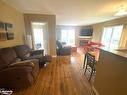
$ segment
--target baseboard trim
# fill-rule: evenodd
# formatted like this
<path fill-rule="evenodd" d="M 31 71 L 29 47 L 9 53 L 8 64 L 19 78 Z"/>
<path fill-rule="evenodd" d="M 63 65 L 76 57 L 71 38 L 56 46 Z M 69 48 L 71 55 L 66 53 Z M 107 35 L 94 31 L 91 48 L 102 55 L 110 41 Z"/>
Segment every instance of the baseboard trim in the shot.
<path fill-rule="evenodd" d="M 92 86 L 92 88 L 94 92 L 96 95 L 100 95 L 97 90 L 96 90 L 94 86 Z"/>

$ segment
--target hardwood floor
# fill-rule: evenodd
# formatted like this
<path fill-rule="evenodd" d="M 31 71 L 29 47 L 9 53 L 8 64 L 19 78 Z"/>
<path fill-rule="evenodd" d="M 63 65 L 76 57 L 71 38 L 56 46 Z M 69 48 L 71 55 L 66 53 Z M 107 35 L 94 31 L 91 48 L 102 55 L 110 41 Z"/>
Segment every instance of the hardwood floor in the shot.
<path fill-rule="evenodd" d="M 75 53 L 70 56 L 72 57 L 67 56 L 57 57 L 53 57 L 53 59 L 51 63 L 50 63 L 45 67 L 41 69 L 38 77 L 35 83 L 30 87 L 24 90 L 16 91 L 14 91 L 13 95 L 94 95 L 89 83 L 88 82 L 86 78 L 83 73 L 82 64 L 83 60 L 83 56 L 82 56 L 77 53 Z"/>

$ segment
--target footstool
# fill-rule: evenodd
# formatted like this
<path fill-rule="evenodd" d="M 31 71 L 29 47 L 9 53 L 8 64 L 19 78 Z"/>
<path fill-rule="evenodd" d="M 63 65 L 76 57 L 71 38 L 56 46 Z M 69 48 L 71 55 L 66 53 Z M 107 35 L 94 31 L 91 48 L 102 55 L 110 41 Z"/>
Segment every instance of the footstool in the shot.
<path fill-rule="evenodd" d="M 51 62 L 52 60 L 52 56 L 50 55 L 45 55 L 44 57 L 43 55 L 40 65 L 40 67 L 44 67 L 45 66 L 47 62 Z"/>
<path fill-rule="evenodd" d="M 46 62 L 51 62 L 52 60 L 52 56 L 50 55 L 47 55 L 43 56 L 43 61 Z"/>

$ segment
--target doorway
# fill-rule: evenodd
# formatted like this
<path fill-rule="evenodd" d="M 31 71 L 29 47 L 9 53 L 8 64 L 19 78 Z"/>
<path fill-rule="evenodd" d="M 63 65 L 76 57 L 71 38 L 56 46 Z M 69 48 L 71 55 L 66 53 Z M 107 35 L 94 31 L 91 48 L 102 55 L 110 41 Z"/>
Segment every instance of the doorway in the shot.
<path fill-rule="evenodd" d="M 34 49 L 37 50 L 44 49 L 44 30 L 43 25 L 44 27 L 45 23 L 36 22 L 32 22 L 32 29 L 33 43 Z"/>

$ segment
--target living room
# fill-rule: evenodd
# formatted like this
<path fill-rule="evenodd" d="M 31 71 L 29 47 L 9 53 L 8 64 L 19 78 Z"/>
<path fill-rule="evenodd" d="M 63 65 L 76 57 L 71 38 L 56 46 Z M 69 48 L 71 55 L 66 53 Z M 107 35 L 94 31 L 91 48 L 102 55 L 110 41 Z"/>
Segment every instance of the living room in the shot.
<path fill-rule="evenodd" d="M 127 71 L 125 62 L 126 64 L 127 34 L 127 1 L 123 0 L 108 0 L 110 1 L 103 0 L 93 1 L 95 0 L 85 1 L 79 0 L 71 1 L 63 1 L 53 0 L 55 1 L 47 0 L 27 0 L 29 1 L 21 0 L 0 0 L 0 65 L 0 94 L 5 95 L 1 92 L 11 91 L 12 95 L 74 95 L 120 95 L 121 93 L 125 95 L 127 94 L 126 87 L 126 83 L 127 77 L 125 74 Z M 85 56 L 89 52 L 94 55 L 99 63 L 96 68 L 95 75 L 86 71 L 87 62 L 88 61 L 84 62 Z M 40 40 L 40 36 L 42 39 Z"/>

